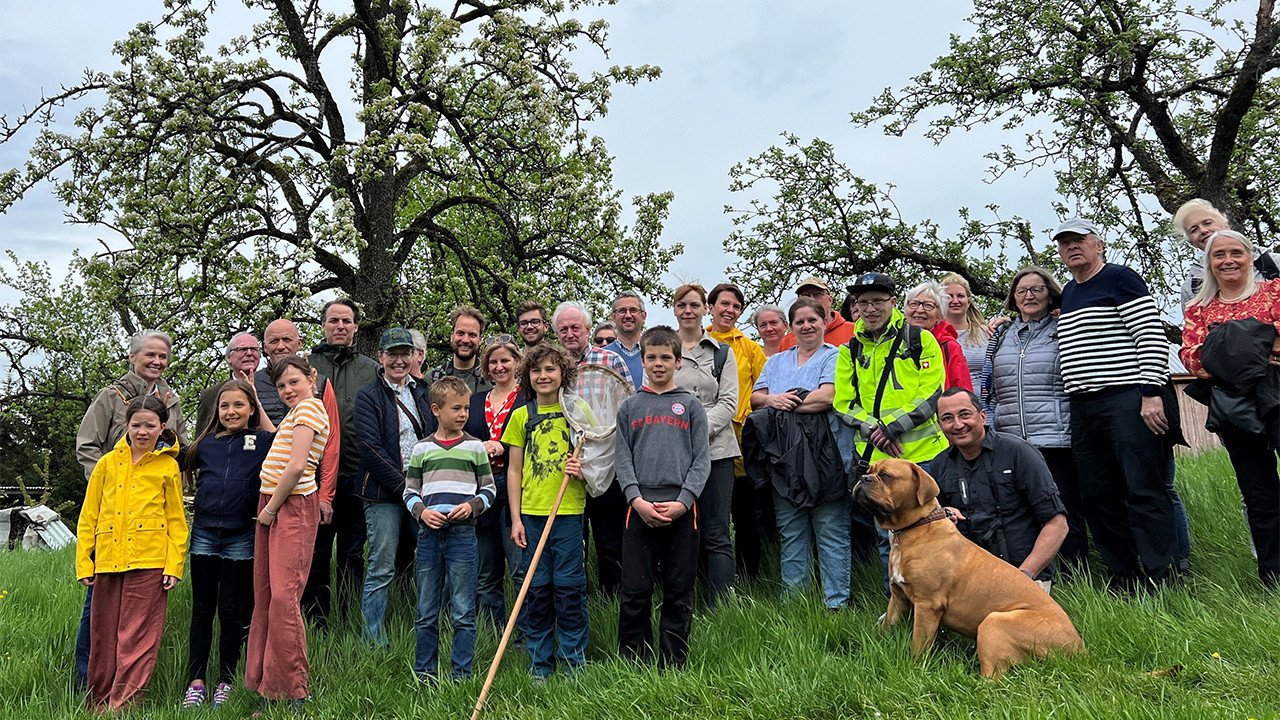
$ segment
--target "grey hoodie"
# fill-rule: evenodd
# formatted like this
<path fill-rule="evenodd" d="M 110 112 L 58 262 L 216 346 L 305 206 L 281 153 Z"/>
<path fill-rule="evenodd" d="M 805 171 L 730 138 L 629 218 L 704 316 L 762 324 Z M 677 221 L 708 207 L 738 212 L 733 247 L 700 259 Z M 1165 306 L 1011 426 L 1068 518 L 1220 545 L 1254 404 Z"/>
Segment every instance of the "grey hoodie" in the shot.
<path fill-rule="evenodd" d="M 636 394 L 623 402 L 617 413 L 617 443 L 615 463 L 618 483 L 629 503 L 640 496 L 651 502 L 678 500 L 690 509 L 704 488 L 710 469 L 710 451 L 707 418 L 701 400 L 683 387 L 659 394 L 643 387 Z"/>

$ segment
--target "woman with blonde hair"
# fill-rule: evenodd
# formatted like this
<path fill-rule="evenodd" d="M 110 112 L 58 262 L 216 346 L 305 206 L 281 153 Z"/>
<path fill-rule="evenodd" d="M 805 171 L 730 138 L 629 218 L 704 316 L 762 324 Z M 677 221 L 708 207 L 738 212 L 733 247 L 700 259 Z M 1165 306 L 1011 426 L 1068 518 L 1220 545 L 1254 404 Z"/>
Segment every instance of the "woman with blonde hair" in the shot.
<path fill-rule="evenodd" d="M 939 282 L 944 291 L 943 306 L 943 318 L 954 327 L 968 367 L 975 392 L 981 392 L 980 381 L 989 335 L 986 320 L 977 306 L 973 304 L 970 283 L 961 275 L 953 273 L 942 278 Z"/>

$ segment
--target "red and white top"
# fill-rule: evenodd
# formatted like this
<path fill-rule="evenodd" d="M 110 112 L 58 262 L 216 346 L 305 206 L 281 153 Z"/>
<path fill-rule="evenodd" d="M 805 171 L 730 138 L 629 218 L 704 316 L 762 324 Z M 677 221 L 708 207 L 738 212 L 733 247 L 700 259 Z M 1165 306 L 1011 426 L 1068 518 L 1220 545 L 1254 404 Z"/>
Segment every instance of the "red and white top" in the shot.
<path fill-rule="evenodd" d="M 1230 321 L 1251 318 L 1272 324 L 1280 331 L 1280 280 L 1258 282 L 1258 289 L 1254 294 L 1240 301 L 1224 301 L 1217 296 L 1204 306 L 1188 306 L 1184 312 L 1184 323 L 1183 342 L 1179 355 L 1189 372 L 1201 376 L 1205 375 L 1201 359 L 1202 347 L 1209 331 L 1213 326 Z"/>
<path fill-rule="evenodd" d="M 260 493 L 272 494 L 282 478 L 292 451 L 295 428 L 299 425 L 311 428 L 314 434 L 303 474 L 291 492 L 292 495 L 307 495 L 317 490 L 316 471 L 325 449 L 329 433 L 328 415 L 321 400 L 313 398 L 307 398 L 291 409 L 279 426 L 270 450 L 262 466 Z"/>

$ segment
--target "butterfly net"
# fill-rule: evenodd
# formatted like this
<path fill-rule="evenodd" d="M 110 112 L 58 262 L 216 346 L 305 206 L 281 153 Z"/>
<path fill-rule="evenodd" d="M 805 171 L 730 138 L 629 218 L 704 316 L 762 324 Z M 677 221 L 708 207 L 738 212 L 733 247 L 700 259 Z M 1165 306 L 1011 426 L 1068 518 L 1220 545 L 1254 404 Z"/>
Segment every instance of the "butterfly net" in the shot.
<path fill-rule="evenodd" d="M 616 371 L 606 366 L 592 363 L 579 366 L 572 388 L 562 388 L 560 404 L 567 423 L 582 446 L 579 456 L 588 491 L 594 497 L 598 497 L 606 491 L 614 479 L 615 429 L 618 410 L 624 400 L 633 394 L 633 385 Z"/>

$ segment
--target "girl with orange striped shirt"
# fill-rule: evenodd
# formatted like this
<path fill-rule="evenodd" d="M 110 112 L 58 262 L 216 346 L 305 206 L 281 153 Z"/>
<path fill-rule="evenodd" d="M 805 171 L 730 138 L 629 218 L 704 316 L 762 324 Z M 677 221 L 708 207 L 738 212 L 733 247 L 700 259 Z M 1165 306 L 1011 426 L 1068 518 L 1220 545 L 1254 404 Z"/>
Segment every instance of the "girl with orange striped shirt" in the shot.
<path fill-rule="evenodd" d="M 255 604 L 247 648 L 245 684 L 264 698 L 258 714 L 265 712 L 271 703 L 283 701 L 299 707 L 307 698 L 309 666 L 306 651 L 306 636 L 299 603 L 311 563 L 319 520 L 316 472 L 329 435 L 328 414 L 315 392 L 317 374 L 305 359 L 293 355 L 277 361 L 270 373 L 281 399 L 290 409 L 280 426 L 262 468 L 255 543 L 254 590 Z"/>

